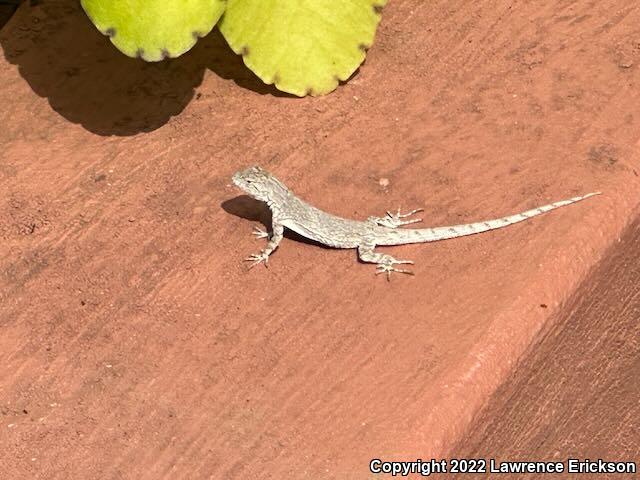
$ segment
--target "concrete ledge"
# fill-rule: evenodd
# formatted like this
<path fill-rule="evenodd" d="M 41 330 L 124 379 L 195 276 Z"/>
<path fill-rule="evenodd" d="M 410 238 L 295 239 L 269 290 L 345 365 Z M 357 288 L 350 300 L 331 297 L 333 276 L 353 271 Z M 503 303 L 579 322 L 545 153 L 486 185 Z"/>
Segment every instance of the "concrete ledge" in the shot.
<path fill-rule="evenodd" d="M 640 413 L 638 377 L 640 370 L 638 361 L 640 296 L 640 267 L 635 259 L 640 247 L 640 221 L 636 220 L 555 316 L 548 331 L 530 348 L 530 352 L 493 396 L 452 451 L 452 455 L 472 458 L 489 456 L 501 460 L 534 460 L 567 462 L 568 458 L 638 462 L 640 451 L 637 432 Z"/>

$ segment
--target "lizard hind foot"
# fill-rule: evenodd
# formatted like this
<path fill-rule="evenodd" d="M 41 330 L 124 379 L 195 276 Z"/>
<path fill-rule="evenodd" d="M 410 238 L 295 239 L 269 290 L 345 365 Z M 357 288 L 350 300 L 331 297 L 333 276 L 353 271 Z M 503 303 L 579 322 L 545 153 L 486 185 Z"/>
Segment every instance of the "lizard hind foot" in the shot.
<path fill-rule="evenodd" d="M 371 219 L 378 225 L 390 228 L 397 228 L 401 226 L 422 222 L 422 218 L 409 220 L 402 220 L 417 213 L 424 211 L 425 210 L 421 208 L 412 210 L 412 211 L 402 214 L 399 207 L 396 213 L 392 213 L 388 210 L 385 217 L 372 217 Z"/>
<path fill-rule="evenodd" d="M 398 273 L 402 273 L 410 275 L 414 275 L 414 272 L 404 269 L 400 269 L 394 268 L 393 264 L 413 264 L 413 261 L 395 261 L 392 263 L 382 263 L 377 265 L 376 270 L 376 275 L 382 274 L 386 274 L 387 280 L 390 281 L 391 277 L 391 273 L 395 272 Z"/>

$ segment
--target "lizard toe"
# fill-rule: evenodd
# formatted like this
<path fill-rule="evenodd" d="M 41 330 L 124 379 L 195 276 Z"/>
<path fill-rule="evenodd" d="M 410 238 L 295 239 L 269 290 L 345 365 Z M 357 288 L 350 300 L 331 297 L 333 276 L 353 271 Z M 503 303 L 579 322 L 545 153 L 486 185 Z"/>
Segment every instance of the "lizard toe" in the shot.
<path fill-rule="evenodd" d="M 253 262 L 249 267 L 250 269 L 261 263 L 263 263 L 267 268 L 268 266 L 268 255 L 267 255 L 263 252 L 259 253 L 261 254 L 253 254 L 246 258 L 245 261 L 248 261 Z"/>

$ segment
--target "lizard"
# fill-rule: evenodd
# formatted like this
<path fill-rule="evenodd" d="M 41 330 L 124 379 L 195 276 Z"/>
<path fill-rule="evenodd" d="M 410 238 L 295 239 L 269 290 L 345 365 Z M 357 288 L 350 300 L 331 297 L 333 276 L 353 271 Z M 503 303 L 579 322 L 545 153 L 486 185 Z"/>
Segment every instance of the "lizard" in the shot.
<path fill-rule="evenodd" d="M 272 174 L 258 166 L 253 166 L 235 173 L 232 178 L 233 183 L 253 198 L 266 203 L 272 214 L 271 233 L 256 227 L 253 232 L 256 237 L 268 239 L 266 246 L 259 254 L 253 254 L 244 260 L 252 262 L 250 268 L 262 263 L 267 267 L 269 257 L 278 247 L 283 237 L 285 227 L 309 239 L 329 247 L 344 249 L 357 249 L 360 261 L 377 265 L 376 274 L 385 274 L 389 280 L 392 272 L 413 274 L 413 272 L 396 266 L 414 263 L 409 260 L 399 260 L 387 254 L 375 252 L 375 246 L 388 246 L 431 242 L 471 235 L 512 225 L 557 208 L 580 201 L 601 193 L 595 192 L 552 203 L 516 214 L 495 219 L 465 224 L 418 229 L 398 228 L 403 226 L 420 222 L 423 219 L 404 220 L 424 209 L 416 209 L 404 214 L 387 212 L 383 217 L 370 217 L 362 222 L 333 215 L 311 205 L 299 198 Z"/>

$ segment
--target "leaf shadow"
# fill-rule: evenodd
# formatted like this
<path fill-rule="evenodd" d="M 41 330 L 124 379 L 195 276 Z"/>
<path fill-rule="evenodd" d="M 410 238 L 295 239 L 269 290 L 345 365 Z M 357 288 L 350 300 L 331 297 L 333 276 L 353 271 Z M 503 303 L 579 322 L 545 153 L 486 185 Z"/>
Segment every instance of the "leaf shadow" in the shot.
<path fill-rule="evenodd" d="M 207 68 L 224 79 L 232 80 L 242 88 L 263 95 L 293 97 L 263 83 L 243 63 L 241 57 L 234 54 L 216 29 L 202 39 L 188 52 L 180 57 L 155 63 L 149 63 L 123 55 L 92 24 L 76 0 L 49 0 L 33 3 L 23 2 L 12 17 L 0 32 L 0 43 L 7 61 L 17 66 L 21 75 L 37 95 L 47 98 L 52 109 L 71 122 L 82 125 L 85 129 L 103 136 L 128 136 L 155 130 L 183 111 L 195 95 L 196 88 L 201 84 Z"/>

